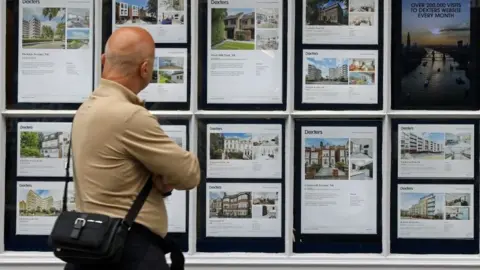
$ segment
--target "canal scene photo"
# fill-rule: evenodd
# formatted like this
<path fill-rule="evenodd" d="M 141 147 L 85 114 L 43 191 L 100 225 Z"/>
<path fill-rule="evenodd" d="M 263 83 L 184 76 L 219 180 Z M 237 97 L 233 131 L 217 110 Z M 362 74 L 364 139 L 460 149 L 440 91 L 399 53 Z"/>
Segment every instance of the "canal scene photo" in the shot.
<path fill-rule="evenodd" d="M 402 38 L 400 64 L 402 68 L 401 93 L 400 98 L 405 102 L 417 105 L 425 103 L 438 105 L 453 104 L 461 104 L 472 97 L 471 81 L 473 74 L 473 64 L 470 60 L 470 0 L 444 0 L 434 1 L 402 0 Z"/>

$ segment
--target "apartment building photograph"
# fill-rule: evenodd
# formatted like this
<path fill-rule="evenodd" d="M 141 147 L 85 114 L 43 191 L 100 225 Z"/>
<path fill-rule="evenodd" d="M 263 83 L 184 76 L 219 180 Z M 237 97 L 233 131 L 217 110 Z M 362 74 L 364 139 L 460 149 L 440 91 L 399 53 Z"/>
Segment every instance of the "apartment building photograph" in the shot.
<path fill-rule="evenodd" d="M 65 31 L 66 19 L 65 8 L 33 7 L 35 8 L 26 7 L 22 9 L 23 13 L 22 26 L 22 47 L 25 49 L 65 49 L 65 38 L 66 34 Z"/>
<path fill-rule="evenodd" d="M 142 25 L 157 24 L 158 10 L 158 5 L 157 1 L 133 0 L 122 0 L 120 1 L 115 1 L 115 23 L 117 26 L 126 25 L 124 26 L 133 25 Z"/>
<path fill-rule="evenodd" d="M 216 8 L 212 9 L 211 30 L 211 49 L 216 50 L 255 50 L 255 38 L 256 34 L 255 29 L 255 19 L 256 21 L 255 9 L 251 8 L 241 8 L 243 9 L 235 8 L 225 9 Z"/>
<path fill-rule="evenodd" d="M 49 190 L 34 189 L 24 189 L 19 191 L 18 207 L 20 216 L 56 216 L 60 213 L 61 209 L 61 197 L 59 192 L 53 192 Z"/>
<path fill-rule="evenodd" d="M 20 158 L 67 158 L 68 148 L 70 144 L 70 133 L 66 132 L 20 132 Z"/>
<path fill-rule="evenodd" d="M 307 138 L 305 141 L 304 155 L 305 165 L 305 180 L 349 180 L 349 138 Z"/>
<path fill-rule="evenodd" d="M 399 195 L 400 218 L 404 220 L 439 220 L 444 219 L 444 207 L 445 195 L 441 193 L 417 193 L 401 192 Z"/>
<path fill-rule="evenodd" d="M 349 0 L 318 0 L 316 1 L 306 1 L 306 5 L 305 9 L 306 13 L 306 25 L 317 26 L 335 26 L 348 25 L 348 20 L 349 16 L 348 9 Z"/>
<path fill-rule="evenodd" d="M 209 218 L 252 218 L 252 192 L 209 192 Z"/>
<path fill-rule="evenodd" d="M 471 133 L 460 133 L 456 134 L 452 133 L 445 133 L 445 159 L 450 160 L 470 160 L 472 151 L 471 137 L 472 137 Z"/>
<path fill-rule="evenodd" d="M 445 158 L 444 152 L 445 134 L 443 133 L 433 133 L 435 132 L 427 133 L 428 132 L 419 133 L 400 131 L 400 149 L 401 159 L 408 160 L 444 160 Z"/>
<path fill-rule="evenodd" d="M 348 59 L 336 58 L 307 57 L 306 59 L 308 66 L 308 70 L 305 76 L 305 84 L 328 85 L 348 85 Z"/>

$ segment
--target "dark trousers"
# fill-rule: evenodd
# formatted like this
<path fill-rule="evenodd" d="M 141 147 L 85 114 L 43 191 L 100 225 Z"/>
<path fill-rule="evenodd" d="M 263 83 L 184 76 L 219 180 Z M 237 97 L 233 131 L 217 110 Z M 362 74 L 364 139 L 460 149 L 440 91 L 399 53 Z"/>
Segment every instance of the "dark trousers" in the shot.
<path fill-rule="evenodd" d="M 160 242 L 162 239 L 143 226 L 138 224 L 134 224 L 129 232 L 125 246 L 121 262 L 119 265 L 100 265 L 96 266 L 90 265 L 77 265 L 67 264 L 64 269 L 67 270 L 106 270 L 110 269 L 121 270 L 169 270 L 170 268 L 166 262 L 165 255 L 166 252 L 162 249 Z"/>

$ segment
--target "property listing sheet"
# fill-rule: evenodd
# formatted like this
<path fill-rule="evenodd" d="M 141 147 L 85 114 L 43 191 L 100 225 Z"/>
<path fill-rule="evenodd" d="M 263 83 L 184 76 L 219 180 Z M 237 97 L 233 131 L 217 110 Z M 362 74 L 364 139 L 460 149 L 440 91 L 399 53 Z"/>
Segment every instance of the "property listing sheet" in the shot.
<path fill-rule="evenodd" d="M 155 43 L 187 43 L 187 27 L 188 23 L 187 0 L 112 0 L 112 7 L 113 11 L 112 21 L 113 31 L 121 27 L 131 27 L 133 26 L 140 27 L 148 31 L 154 39 Z"/>
<path fill-rule="evenodd" d="M 16 235 L 46 235 L 50 234 L 57 217 L 62 210 L 63 202 L 64 182 L 23 182 L 17 182 L 16 207 Z M 75 200 L 74 185 L 70 182 L 68 186 L 67 201 L 67 210 L 75 210 Z"/>
<path fill-rule="evenodd" d="M 59 177 L 65 176 L 65 170 L 67 161 L 68 149 L 70 147 L 71 135 L 71 123 L 65 122 L 19 122 L 17 129 L 17 176 Z M 70 174 L 73 175 L 72 165 L 70 168 Z"/>
<path fill-rule="evenodd" d="M 342 127 L 311 126 L 302 128 L 302 165 L 301 196 L 301 234 L 376 234 L 377 230 L 377 160 L 382 157 L 377 157 L 377 127 Z"/>
<path fill-rule="evenodd" d="M 303 50 L 303 86 L 302 103 L 330 103 L 353 104 L 374 104 L 378 103 L 378 77 L 380 76 L 377 69 L 378 65 L 378 51 L 374 50 Z"/>
<path fill-rule="evenodd" d="M 282 195 L 281 184 L 277 183 L 207 183 L 206 206 L 206 236 L 209 237 L 281 237 L 282 229 Z"/>
<path fill-rule="evenodd" d="M 208 2 L 208 26 L 207 49 L 207 103 L 250 104 L 264 103 L 269 104 L 282 104 L 282 88 L 283 50 L 282 46 L 283 34 L 283 13 L 283 0 L 273 0 L 269 1 L 257 0 L 213 0 Z"/>
<path fill-rule="evenodd" d="M 155 53 L 154 68 L 151 82 L 144 90 L 139 93 L 139 97 L 147 102 L 187 102 L 187 71 L 188 73 L 187 62 L 188 56 L 187 49 L 169 48 L 164 48 L 160 49 L 156 48 Z"/>
<path fill-rule="evenodd" d="M 474 210 L 473 206 L 474 196 L 474 185 L 436 185 L 400 184 L 398 188 L 398 238 L 444 239 L 446 238 L 455 239 L 474 239 Z"/>
<path fill-rule="evenodd" d="M 282 126 L 279 124 L 207 124 L 207 178 L 264 178 L 278 179 L 282 177 Z"/>
<path fill-rule="evenodd" d="M 379 0 L 331 0 L 327 1 L 323 0 L 298 0 L 303 2 L 303 44 L 378 44 L 379 4 Z"/>
<path fill-rule="evenodd" d="M 94 47 L 93 40 L 94 0 L 33 0 L 31 1 L 20 1 L 19 8 L 19 25 L 23 26 L 19 28 L 18 79 L 18 102 L 27 103 L 82 103 L 92 91 L 93 85 L 93 69 Z"/>
<path fill-rule="evenodd" d="M 174 233 L 187 233 L 187 219 L 186 221 L 187 212 L 186 201 L 187 191 L 174 190 L 171 195 L 165 198 L 164 200 L 168 216 L 168 231 Z M 161 127 L 167 135 L 181 147 L 186 150 L 187 142 L 187 127 L 184 125 L 162 125 Z"/>
<path fill-rule="evenodd" d="M 474 178 L 474 125 L 440 125 L 424 124 L 416 125 L 400 124 L 398 128 L 398 177 L 402 178 L 443 178 L 447 179 L 456 178 Z"/>

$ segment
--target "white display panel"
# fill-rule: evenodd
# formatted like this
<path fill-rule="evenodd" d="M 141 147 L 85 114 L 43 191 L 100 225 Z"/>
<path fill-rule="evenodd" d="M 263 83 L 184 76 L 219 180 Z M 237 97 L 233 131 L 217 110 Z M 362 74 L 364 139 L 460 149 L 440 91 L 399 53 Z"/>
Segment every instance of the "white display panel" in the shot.
<path fill-rule="evenodd" d="M 352 104 L 374 104 L 378 103 L 378 79 L 380 75 L 378 68 L 378 51 L 372 50 L 303 50 L 302 103 L 329 103 Z"/>
<path fill-rule="evenodd" d="M 121 27 L 129 27 L 133 26 L 140 27 L 148 31 L 152 36 L 156 43 L 187 43 L 187 27 L 188 23 L 187 0 L 112 0 L 112 21 L 113 31 Z"/>
<path fill-rule="evenodd" d="M 398 178 L 442 178 L 446 179 L 455 178 L 474 178 L 474 125 L 460 125 L 410 124 L 399 124 L 398 129 Z"/>
<path fill-rule="evenodd" d="M 398 238 L 442 239 L 474 239 L 474 210 L 473 206 L 475 198 L 473 185 L 434 185 L 398 184 Z"/>
<path fill-rule="evenodd" d="M 282 124 L 207 124 L 207 178 L 261 178 L 280 179 L 282 176 Z"/>
<path fill-rule="evenodd" d="M 303 24 L 303 44 L 378 44 L 379 4 L 379 0 L 336 0 L 324 1 L 298 0 L 303 2 L 303 14 L 302 18 Z"/>
<path fill-rule="evenodd" d="M 186 195 L 187 191 L 174 190 L 171 195 L 165 198 L 164 200 L 168 216 L 168 232 L 175 233 L 186 233 L 187 229 L 186 227 L 187 223 L 186 216 L 187 216 Z M 186 150 L 187 142 L 187 127 L 184 125 L 162 125 L 161 127 L 167 135 L 181 147 Z"/>
<path fill-rule="evenodd" d="M 49 235 L 58 216 L 62 211 L 65 182 L 17 182 L 16 207 L 16 235 Z M 67 211 L 75 210 L 75 200 L 74 185 L 70 182 L 68 186 L 67 203 Z"/>
<path fill-rule="evenodd" d="M 302 177 L 301 184 L 301 234 L 377 234 L 377 159 L 382 157 L 377 157 L 377 127 L 338 127 L 310 126 L 302 128 L 302 160 L 301 173 Z"/>
<path fill-rule="evenodd" d="M 281 184 L 277 183 L 207 183 L 206 206 L 206 237 L 281 237 L 282 223 L 282 191 Z"/>
<path fill-rule="evenodd" d="M 283 95 L 282 85 L 284 79 L 282 75 L 283 65 L 283 35 L 283 0 L 262 1 L 252 0 L 231 0 L 227 1 L 208 1 L 208 9 L 207 66 L 207 103 L 212 104 L 218 103 L 235 104 L 281 104 Z"/>
<path fill-rule="evenodd" d="M 68 149 L 70 147 L 71 133 L 71 127 L 72 123 L 66 122 L 19 122 L 17 130 L 17 176 L 60 177 L 67 175 L 65 171 L 67 161 Z M 70 175 L 73 175 L 72 165 L 70 167 Z"/>
<path fill-rule="evenodd" d="M 188 64 L 187 66 L 188 54 L 187 49 L 163 48 L 161 49 L 156 49 L 155 54 L 154 69 L 151 82 L 146 88 L 139 93 L 139 97 L 147 102 L 187 102 L 187 92 Z"/>
<path fill-rule="evenodd" d="M 94 0 L 75 1 L 71 0 L 43 0 L 41 1 L 20 1 L 19 12 L 19 27 L 18 80 L 18 102 L 27 103 L 81 103 L 91 94 L 93 87 L 93 60 L 94 56 L 93 29 L 94 14 L 93 10 Z"/>

